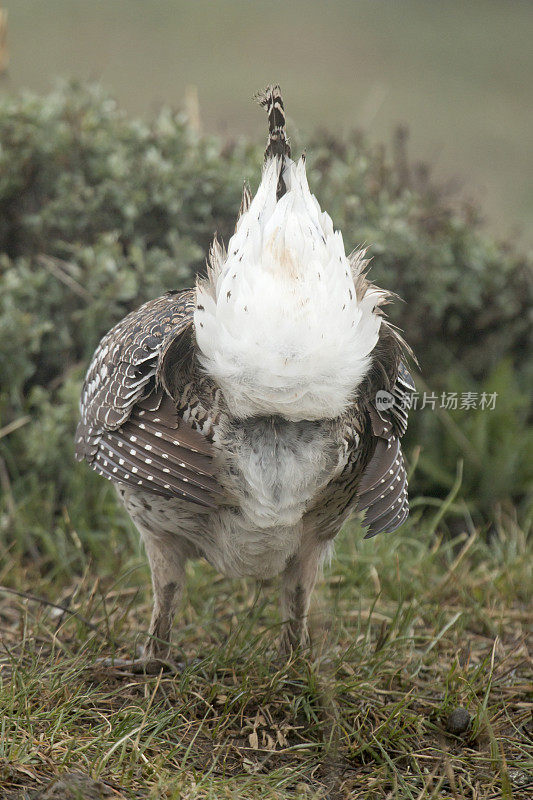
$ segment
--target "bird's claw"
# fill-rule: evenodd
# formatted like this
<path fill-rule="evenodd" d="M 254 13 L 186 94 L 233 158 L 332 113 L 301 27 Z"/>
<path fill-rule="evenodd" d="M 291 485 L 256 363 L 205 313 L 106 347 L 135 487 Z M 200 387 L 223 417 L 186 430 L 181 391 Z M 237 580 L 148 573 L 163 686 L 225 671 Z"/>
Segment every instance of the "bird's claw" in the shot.
<path fill-rule="evenodd" d="M 113 657 L 97 658 L 93 666 L 98 669 L 104 668 L 116 673 L 128 673 L 136 675 L 142 674 L 153 675 L 162 672 L 176 674 L 182 670 L 184 665 L 167 658 L 163 658 L 147 656 L 133 659 L 128 659 Z"/>

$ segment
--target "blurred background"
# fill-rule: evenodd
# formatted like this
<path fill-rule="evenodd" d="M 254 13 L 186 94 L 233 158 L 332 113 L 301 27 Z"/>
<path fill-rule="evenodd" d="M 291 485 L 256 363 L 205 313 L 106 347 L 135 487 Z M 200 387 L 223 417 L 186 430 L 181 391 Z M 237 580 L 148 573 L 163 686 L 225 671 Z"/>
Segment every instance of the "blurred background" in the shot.
<path fill-rule="evenodd" d="M 531 695 L 533 444 L 531 389 L 533 385 L 533 103 L 533 3 L 529 0 L 172 0 L 0 0 L 0 709 L 0 794 L 2 798 L 39 797 L 83 797 L 254 798 L 432 798 L 529 800 L 531 793 Z M 112 485 L 73 457 L 83 377 L 99 340 L 115 323 L 146 300 L 194 284 L 216 230 L 226 243 L 234 228 L 245 178 L 254 192 L 260 179 L 266 135 L 266 117 L 250 98 L 271 81 L 282 84 L 294 154 L 306 150 L 309 185 L 343 234 L 346 250 L 368 244 L 371 280 L 400 296 L 386 309 L 419 358 L 409 363 L 420 398 L 402 443 L 409 471 L 410 517 L 397 532 L 365 541 L 357 514 L 345 526 L 314 602 L 328 614 L 312 613 L 317 646 L 309 666 L 299 658 L 282 667 L 272 649 L 280 625 L 271 589 L 260 594 L 254 581 L 226 581 L 201 561 L 187 563 L 187 590 L 175 635 L 187 668 L 179 675 L 117 679 L 91 671 L 100 656 L 135 654 L 150 613 L 150 577 L 137 532 L 119 505 Z M 473 721 L 461 742 L 446 720 L 466 707 Z M 79 778 L 106 780 L 102 793 Z"/>
<path fill-rule="evenodd" d="M 0 544 L 44 557 L 46 568 L 57 569 L 60 545 L 64 563 L 81 555 L 72 544 L 73 530 L 88 552 L 108 558 L 108 532 L 126 526 L 110 486 L 72 458 L 79 393 L 87 365 L 101 336 L 128 311 L 169 289 L 192 285 L 216 230 L 226 241 L 232 232 L 245 177 L 257 187 L 266 136 L 265 116 L 251 100 L 255 92 L 274 80 L 283 86 L 294 153 L 307 149 L 309 184 L 344 236 L 346 250 L 369 244 L 372 280 L 403 298 L 391 306 L 390 315 L 416 353 L 420 369 L 412 365 L 419 392 L 437 399 L 412 413 L 406 443 L 415 520 L 452 496 L 443 525 L 453 533 L 478 526 L 493 531 L 501 515 L 529 522 L 533 473 L 533 435 L 531 431 L 533 176 L 531 79 L 533 75 L 533 4 L 521 0 L 435 3 L 419 0 L 396 2 L 294 0 L 290 2 L 103 0 L 3 0 L 0 25 Z M 464 392 L 476 395 L 473 406 L 460 407 Z M 486 396 L 498 396 L 494 408 L 487 410 Z M 456 394 L 456 403 L 446 404 L 442 395 Z"/>
<path fill-rule="evenodd" d="M 533 4 L 527 0 L 449 0 L 445 3 L 411 0 L 392 2 L 369 0 L 294 0 L 290 2 L 231 0 L 216 3 L 205 0 L 89 0 L 18 0 L 1 4 L 9 11 L 8 44 L 10 61 L 0 85 L 2 93 L 28 88 L 42 94 L 50 91 L 58 77 L 76 77 L 100 82 L 131 115 L 150 115 L 162 105 L 180 106 L 189 87 L 197 87 L 201 122 L 205 131 L 226 135 L 247 134 L 264 137 L 263 120 L 250 103 L 252 94 L 270 82 L 280 82 L 286 96 L 292 129 L 311 130 L 320 125 L 337 132 L 356 127 L 365 129 L 375 141 L 387 140 L 396 123 L 409 123 L 413 153 L 433 166 L 437 175 L 454 180 L 465 196 L 482 203 L 482 210 L 496 234 L 509 235 L 526 246 L 533 245 L 533 104 L 530 97 L 533 72 Z"/>

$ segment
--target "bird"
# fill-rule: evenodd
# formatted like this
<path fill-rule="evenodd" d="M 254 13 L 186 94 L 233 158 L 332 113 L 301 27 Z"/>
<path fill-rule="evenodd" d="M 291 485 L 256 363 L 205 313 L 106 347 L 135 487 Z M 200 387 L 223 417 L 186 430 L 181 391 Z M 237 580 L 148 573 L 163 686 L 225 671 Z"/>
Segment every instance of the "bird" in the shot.
<path fill-rule="evenodd" d="M 331 557 L 334 539 L 352 512 L 362 512 L 367 537 L 397 529 L 409 515 L 407 476 L 401 448 L 414 383 L 406 365 L 411 350 L 383 310 L 391 295 L 369 281 L 367 251 L 364 247 L 346 255 L 342 236 L 309 188 L 305 155 L 293 161 L 280 86 L 272 84 L 256 96 L 268 117 L 268 137 L 259 186 L 254 196 L 245 183 L 235 228 L 226 248 L 215 235 L 208 255 L 206 274 L 197 278 L 194 288 L 169 291 L 127 315 L 104 336 L 93 355 L 82 389 L 74 455 L 112 483 L 141 536 L 151 570 L 153 606 L 147 641 L 141 657 L 129 661 L 131 668 L 148 669 L 170 662 L 172 625 L 185 581 L 187 560 L 202 557 L 223 575 L 233 578 L 247 576 L 263 581 L 280 575 L 281 651 L 289 654 L 310 644 L 308 622 L 311 595 L 325 561 Z"/>

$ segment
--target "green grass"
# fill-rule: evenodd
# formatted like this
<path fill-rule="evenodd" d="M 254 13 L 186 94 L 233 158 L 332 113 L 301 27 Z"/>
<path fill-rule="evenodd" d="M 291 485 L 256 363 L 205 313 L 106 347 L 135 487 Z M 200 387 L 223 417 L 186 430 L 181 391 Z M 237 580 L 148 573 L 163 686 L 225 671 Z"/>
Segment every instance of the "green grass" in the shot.
<path fill-rule="evenodd" d="M 71 443 L 79 386 L 69 370 L 89 344 L 84 332 L 76 359 L 71 348 L 80 313 L 38 260 L 13 266 L 5 330 L 29 328 L 25 314 L 36 314 L 30 339 L 4 351 L 11 370 L 0 429 L 0 586 L 0 799 L 5 800 L 128 798 L 258 798 L 524 800 L 533 797 L 532 548 L 526 500 L 515 512 L 511 496 L 528 493 L 524 400 L 507 367 L 500 364 L 498 411 L 462 419 L 442 414 L 443 435 L 425 429 L 418 437 L 419 467 L 429 478 L 428 496 L 412 499 L 413 517 L 398 533 L 365 542 L 355 521 L 340 536 L 335 557 L 315 595 L 312 614 L 313 650 L 283 663 L 277 654 L 277 586 L 224 580 L 203 563 L 190 564 L 186 596 L 174 632 L 175 657 L 187 665 L 177 674 L 140 677 L 99 668 L 99 657 L 133 655 L 144 638 L 150 611 L 149 573 L 136 534 L 115 503 L 112 488 L 85 467 L 71 464 Z M 293 136 L 316 125 L 318 107 L 332 130 L 356 124 L 381 137 L 398 119 L 411 124 L 415 151 L 470 186 L 486 188 L 486 207 L 501 232 L 516 221 L 531 239 L 527 131 L 532 109 L 524 99 L 533 11 L 526 3 L 445 4 L 337 2 L 324 23 L 323 4 L 294 2 L 284 10 L 284 25 L 252 3 L 147 3 L 144 14 L 129 14 L 129 4 L 51 2 L 57 11 L 23 0 L 10 13 L 11 68 L 1 87 L 9 92 L 24 85 L 47 90 L 53 74 L 105 77 L 129 111 L 144 111 L 156 101 L 181 102 L 186 84 L 197 85 L 205 126 L 229 134 L 263 131 L 264 120 L 248 103 L 251 93 L 274 77 L 285 87 Z M 352 162 L 336 156 L 322 188 L 350 229 L 357 215 L 337 186 L 360 187 L 366 210 L 357 224 L 385 233 L 374 253 L 391 252 L 391 264 L 431 263 L 438 283 L 458 257 L 465 270 L 456 283 L 477 320 L 478 279 L 507 262 L 507 249 L 497 250 L 462 225 L 438 204 L 443 234 L 417 225 L 429 194 L 411 204 L 409 191 L 397 197 L 393 178 L 375 196 L 392 191 L 392 206 L 375 204 L 372 169 L 363 168 L 342 184 Z M 220 201 L 214 149 L 204 160 L 191 148 L 206 177 L 189 210 L 196 229 L 181 233 L 183 252 L 150 258 L 140 222 L 133 250 L 112 238 L 78 244 L 79 214 L 74 214 L 73 258 L 96 291 L 110 287 L 80 328 L 93 334 L 104 304 L 132 300 L 131 265 L 139 271 L 142 291 L 154 296 L 145 274 L 167 288 L 177 263 L 184 269 L 198 259 L 198 240 L 230 203 Z M 67 157 L 54 138 L 85 119 L 98 132 L 96 154 L 106 163 L 113 130 L 140 156 L 123 164 L 143 164 L 143 127 L 132 137 L 94 104 L 90 113 L 63 115 L 52 136 L 44 127 L 45 148 L 34 138 L 34 158 L 54 173 L 53 155 Z M 70 184 L 59 181 L 58 203 L 42 223 L 26 213 L 36 198 L 20 207 L 26 229 L 14 217 L 10 248 L 22 230 L 34 233 L 37 260 L 43 243 L 63 257 L 66 242 L 54 239 L 73 206 Z M 11 181 L 25 173 L 27 130 L 57 112 L 32 111 L 30 99 L 20 153 L 15 146 Z M 153 192 L 134 192 L 138 217 L 169 191 L 178 195 L 185 172 L 176 183 L 154 180 Z M 461 736 L 451 734 L 446 719 L 459 706 L 467 707 L 473 722 Z M 495 355 L 510 327 L 504 316 L 481 349 Z M 466 459 L 461 496 L 453 484 L 458 453 Z M 80 177 L 80 186 L 106 185 L 108 173 L 93 166 L 97 181 Z M 111 193 L 118 207 L 131 184 L 117 180 Z M 32 310 L 31 291 L 47 298 L 40 316 Z M 106 272 L 115 258 L 119 266 L 116 286 Z M 36 368 L 38 374 L 30 393 L 23 382 Z M 55 309 L 75 309 L 62 324 Z M 53 338 L 38 338 L 53 318 Z M 497 286 L 487 281 L 490 312 Z M 24 442 L 9 428 L 13 423 L 28 435 Z M 471 516 L 492 521 L 478 530 Z M 237 156 L 219 167 L 236 170 Z M 442 245 L 442 261 L 431 254 Z"/>
<path fill-rule="evenodd" d="M 1 583 L 29 596 L 0 591 L 1 650 L 0 655 L 0 784 L 5 798 L 254 798 L 397 798 L 408 800 L 511 798 L 525 800 L 533 793 L 532 685 L 531 678 L 533 551 L 532 539 L 509 518 L 497 520 L 489 538 L 464 516 L 464 533 L 451 539 L 446 531 L 447 511 L 444 506 L 422 523 L 416 515 L 397 533 L 364 542 L 356 521 L 344 528 L 334 559 L 315 595 L 312 617 L 313 651 L 283 663 L 274 647 L 279 628 L 276 606 L 276 582 L 259 588 L 251 581 L 228 581 L 200 562 L 190 563 L 187 590 L 174 632 L 175 655 L 187 665 L 176 675 L 140 676 L 110 672 L 94 663 L 101 656 L 134 654 L 148 622 L 150 599 L 148 568 L 134 538 L 116 513 L 109 552 L 89 556 L 89 540 L 72 531 L 63 544 L 64 570 L 14 552 L 5 553 Z M 459 705 L 469 709 L 472 725 L 461 737 L 447 732 L 447 715 Z M 69 564 L 76 564 L 76 574 L 68 576 Z M 70 610 L 44 604 L 39 597 Z"/>

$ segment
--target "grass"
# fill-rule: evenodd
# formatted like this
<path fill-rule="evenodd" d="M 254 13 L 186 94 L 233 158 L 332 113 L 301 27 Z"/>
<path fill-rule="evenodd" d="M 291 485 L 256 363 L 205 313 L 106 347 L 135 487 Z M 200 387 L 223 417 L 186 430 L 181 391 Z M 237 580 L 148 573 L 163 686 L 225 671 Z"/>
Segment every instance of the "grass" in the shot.
<path fill-rule="evenodd" d="M 410 522 L 397 533 L 364 542 L 356 522 L 349 523 L 341 535 L 335 557 L 317 591 L 312 611 L 313 651 L 281 662 L 274 645 L 278 630 L 275 583 L 258 588 L 253 581 L 226 581 L 201 562 L 190 563 L 187 591 L 174 633 L 176 656 L 187 664 L 179 674 L 147 676 L 110 672 L 94 663 L 101 655 L 133 655 L 147 625 L 150 605 L 149 572 L 133 535 L 121 525 L 122 547 L 91 557 L 87 539 L 73 531 L 62 547 L 63 565 L 25 558 L 12 549 L 4 554 L 0 598 L 1 649 L 0 654 L 0 782 L 5 800 L 24 798 L 202 798 L 374 798 L 484 800 L 503 797 L 525 800 L 533 795 L 533 716 L 531 587 L 533 583 L 533 542 L 512 518 L 498 519 L 489 538 L 463 518 L 464 533 L 450 539 L 446 521 L 461 519 L 450 502 L 422 521 L 416 509 Z M 446 729 L 449 713 L 459 705 L 469 710 L 472 725 L 459 736 Z M 69 558 L 78 566 L 69 578 Z"/>
<path fill-rule="evenodd" d="M 13 493 L 8 472 L 19 456 L 14 448 L 9 465 L 0 460 L 0 484 L 6 498 L 0 516 L 0 800 L 135 798 L 202 800 L 282 798 L 409 800 L 529 800 L 533 797 L 532 542 L 528 524 L 502 512 L 489 529 L 477 529 L 453 489 L 449 499 L 414 498 L 412 520 L 397 533 L 364 542 L 356 521 L 348 524 L 339 539 L 335 557 L 315 595 L 312 614 L 313 650 L 283 663 L 277 653 L 277 586 L 222 579 L 204 563 L 189 564 L 187 593 L 174 630 L 175 656 L 186 664 L 181 673 L 140 677 L 99 667 L 100 656 L 134 655 L 147 627 L 151 602 L 148 570 L 133 529 L 118 510 L 109 485 L 76 466 L 62 516 L 35 472 L 24 473 L 25 493 Z M 317 126 L 317 108 L 332 130 L 357 124 L 382 139 L 398 120 L 410 122 L 415 149 L 443 174 L 461 175 L 464 184 L 484 194 L 489 218 L 500 233 L 517 224 L 531 242 L 528 130 L 531 111 L 525 99 L 525 63 L 533 17 L 528 4 L 453 4 L 454 12 L 415 0 L 393 9 L 391 4 L 337 2 L 325 25 L 322 4 L 297 2 L 284 9 L 284 25 L 256 5 L 236 0 L 217 10 L 213 4 L 148 3 L 145 15 L 130 15 L 128 3 L 75 4 L 52 0 L 59 14 L 23 1 L 10 11 L 10 65 L 0 89 L 10 92 L 26 85 L 47 91 L 52 76 L 74 74 L 109 81 L 129 112 L 143 112 L 162 101 L 180 104 L 187 85 L 198 86 L 205 127 L 232 135 L 263 130 L 264 120 L 250 105 L 251 94 L 270 80 L 280 80 L 286 92 L 292 131 Z M 517 489 L 515 437 L 507 420 L 495 438 L 486 427 L 474 429 L 479 445 L 489 505 L 505 477 Z M 453 734 L 450 713 L 467 708 L 471 722 L 462 733 Z M 58 414 L 41 427 L 43 440 L 69 421 Z M 480 507 L 483 494 L 475 488 L 470 493 Z M 510 455 L 502 472 L 501 451 Z M 452 481 L 440 464 L 446 487 Z"/>

